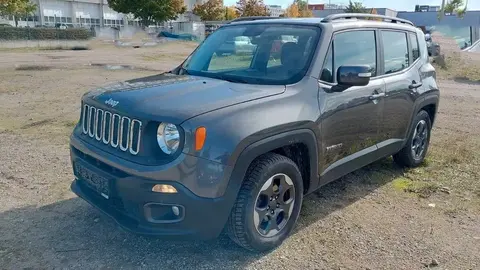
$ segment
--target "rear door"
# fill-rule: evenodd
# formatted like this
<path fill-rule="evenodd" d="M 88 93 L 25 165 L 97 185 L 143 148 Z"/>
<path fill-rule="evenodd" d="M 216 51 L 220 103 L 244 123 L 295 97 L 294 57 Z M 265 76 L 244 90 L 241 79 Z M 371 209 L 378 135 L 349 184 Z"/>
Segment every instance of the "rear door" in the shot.
<path fill-rule="evenodd" d="M 383 54 L 383 75 L 386 85 L 385 110 L 383 117 L 383 123 L 381 128 L 382 142 L 378 145 L 380 154 L 387 155 L 391 154 L 400 150 L 407 135 L 414 108 L 414 102 L 418 94 L 418 90 L 422 85 L 422 80 L 420 76 L 420 70 L 421 66 L 419 44 L 415 33 L 406 31 L 388 30 L 380 30 L 380 37 Z"/>
<path fill-rule="evenodd" d="M 377 31 L 375 29 L 369 30 L 358 30 L 341 32 L 335 34 L 327 56 L 320 76 L 319 105 L 321 113 L 320 124 L 321 137 L 320 166 L 322 171 L 321 178 L 322 184 L 338 178 L 345 174 L 371 163 L 376 159 L 377 144 L 381 138 L 379 137 L 384 105 L 385 84 L 383 79 L 377 77 L 378 71 Z M 371 67 L 372 78 L 367 86 L 349 88 L 342 92 L 330 92 L 331 87 L 336 84 L 336 71 L 343 65 L 349 66 L 362 65 L 367 65 Z"/>

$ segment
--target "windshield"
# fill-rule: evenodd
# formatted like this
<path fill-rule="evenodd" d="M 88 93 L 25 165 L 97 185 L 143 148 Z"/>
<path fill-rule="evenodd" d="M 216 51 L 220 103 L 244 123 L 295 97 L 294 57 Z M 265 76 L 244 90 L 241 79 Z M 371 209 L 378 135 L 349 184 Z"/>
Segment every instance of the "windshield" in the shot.
<path fill-rule="evenodd" d="M 302 79 L 308 69 L 313 54 L 320 35 L 320 28 L 315 26 L 271 24 L 243 24 L 223 27 L 211 34 L 186 61 L 183 67 L 184 72 L 192 75 L 210 77 L 234 82 L 252 84 L 268 84 L 279 85 L 295 83 Z"/>

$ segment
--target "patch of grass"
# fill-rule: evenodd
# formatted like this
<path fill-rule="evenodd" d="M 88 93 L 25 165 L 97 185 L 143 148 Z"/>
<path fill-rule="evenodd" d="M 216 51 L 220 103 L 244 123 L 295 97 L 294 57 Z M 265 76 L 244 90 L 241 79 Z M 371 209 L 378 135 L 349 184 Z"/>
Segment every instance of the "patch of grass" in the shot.
<path fill-rule="evenodd" d="M 440 64 L 438 60 L 434 65 L 436 68 L 437 72 L 441 78 L 465 81 L 476 82 L 480 82 L 480 63 L 474 61 L 470 61 L 468 54 L 470 53 L 460 52 L 454 52 L 444 56 L 444 63 Z"/>
<path fill-rule="evenodd" d="M 445 142 L 443 148 L 435 148 L 434 154 L 438 157 L 438 161 L 446 165 L 450 165 L 467 164 L 476 159 L 476 156 L 474 147 L 475 143 L 473 142 L 467 141 L 463 138 L 451 138 Z"/>
<path fill-rule="evenodd" d="M 430 197 L 431 195 L 438 191 L 440 186 L 437 184 L 432 182 L 413 180 L 403 177 L 402 177 L 395 179 L 392 183 L 395 189 L 404 191 L 410 193 L 414 193 L 418 195 L 419 197 L 426 198 Z"/>
<path fill-rule="evenodd" d="M 64 123 L 65 127 L 72 128 L 76 126 L 77 125 L 77 121 L 68 121 Z"/>
<path fill-rule="evenodd" d="M 47 71 L 51 69 L 52 68 L 48 66 L 38 65 L 22 65 L 17 67 L 16 66 L 15 70 L 20 71 Z"/>

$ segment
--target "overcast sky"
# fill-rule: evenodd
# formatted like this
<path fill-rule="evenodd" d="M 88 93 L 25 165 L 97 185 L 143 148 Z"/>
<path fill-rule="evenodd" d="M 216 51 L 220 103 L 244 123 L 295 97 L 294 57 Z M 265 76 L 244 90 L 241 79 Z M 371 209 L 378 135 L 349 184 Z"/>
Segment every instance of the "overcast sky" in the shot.
<path fill-rule="evenodd" d="M 361 2 L 367 7 L 386 8 L 394 9 L 398 11 L 413 11 L 416 4 L 427 5 L 441 5 L 442 0 L 397 0 L 393 1 L 379 0 L 353 0 Z M 292 0 L 264 0 L 264 4 L 280 4 L 285 8 L 294 1 Z M 468 5 L 470 10 L 480 10 L 480 0 L 470 0 Z M 320 3 L 328 3 L 329 0 L 309 0 L 309 3 L 313 4 Z M 348 4 L 348 0 L 330 0 L 331 4 L 335 3 L 337 4 L 339 3 Z M 234 5 L 237 0 L 224 0 L 224 5 Z M 385 3 L 390 2 L 387 4 Z"/>

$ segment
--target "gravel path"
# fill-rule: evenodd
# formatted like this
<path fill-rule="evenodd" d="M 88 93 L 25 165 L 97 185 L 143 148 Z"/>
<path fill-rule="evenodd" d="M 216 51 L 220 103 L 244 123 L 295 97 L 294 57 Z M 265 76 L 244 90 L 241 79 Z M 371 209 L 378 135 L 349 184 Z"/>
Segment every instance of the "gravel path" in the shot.
<path fill-rule="evenodd" d="M 38 55 L 30 53 L 9 53 L 9 61 L 2 56 L 0 67 L 0 181 L 0 268 L 11 269 L 31 268 L 110 269 L 355 269 L 420 269 L 438 264 L 437 269 L 480 269 L 480 210 L 468 203 L 480 201 L 480 186 L 449 186 L 455 191 L 451 194 L 438 192 L 427 198 L 422 198 L 395 188 L 395 180 L 409 174 L 417 174 L 421 178 L 430 177 L 421 170 L 407 172 L 395 166 L 390 159 L 383 160 L 328 185 L 305 199 L 299 223 L 295 232 L 279 249 L 267 254 L 251 253 L 236 247 L 226 236 L 207 242 L 170 242 L 133 235 L 122 231 L 109 219 L 70 192 L 69 186 L 73 178 L 69 161 L 68 136 L 78 117 L 78 100 L 86 89 L 108 82 L 152 74 L 149 70 L 107 70 L 97 67 L 78 67 L 76 60 L 85 63 L 103 54 L 102 63 L 119 63 L 119 57 L 132 60 L 124 63 L 161 70 L 179 62 L 175 59 L 153 62 L 142 55 L 156 53 L 121 49 L 107 56 L 104 51 L 81 52 L 55 52 Z M 465 136 L 465 140 L 480 136 L 479 112 L 480 88 L 478 84 L 461 84 L 450 81 L 442 81 L 442 102 L 433 136 L 432 149 L 436 158 L 453 136 Z M 13 59 L 43 58 L 50 56 L 46 63 L 54 69 L 41 71 L 14 71 Z M 448 165 L 442 173 L 464 180 L 479 171 L 478 163 L 463 163 L 459 162 L 463 171 L 450 172 Z M 52 60 L 51 56 L 69 56 Z"/>

